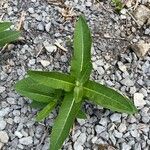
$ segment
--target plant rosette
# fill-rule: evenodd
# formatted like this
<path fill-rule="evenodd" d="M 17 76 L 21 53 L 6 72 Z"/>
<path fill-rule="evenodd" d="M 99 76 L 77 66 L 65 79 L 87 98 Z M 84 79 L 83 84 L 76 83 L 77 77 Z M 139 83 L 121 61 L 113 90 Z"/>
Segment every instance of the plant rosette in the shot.
<path fill-rule="evenodd" d="M 65 140 L 68 136 L 75 120 L 75 118 L 85 118 L 86 116 L 82 109 L 82 104 L 85 99 L 89 99 L 91 103 L 97 104 L 105 108 L 122 113 L 133 114 L 137 112 L 137 110 L 131 101 L 125 96 L 114 90 L 110 88 L 90 80 L 90 76 L 92 68 L 91 55 L 91 48 L 92 42 L 91 33 L 84 17 L 80 16 L 77 22 L 75 27 L 73 47 L 74 47 L 74 51 L 71 62 L 71 70 L 69 74 L 55 72 L 33 71 L 28 71 L 27 78 L 20 81 L 16 84 L 16 89 L 20 94 L 29 98 L 33 100 L 31 106 L 43 109 L 37 114 L 36 119 L 37 121 L 41 121 L 47 117 L 48 117 L 52 110 L 57 106 L 59 106 L 59 112 L 52 129 L 50 141 L 50 150 L 59 150 L 62 146 Z"/>

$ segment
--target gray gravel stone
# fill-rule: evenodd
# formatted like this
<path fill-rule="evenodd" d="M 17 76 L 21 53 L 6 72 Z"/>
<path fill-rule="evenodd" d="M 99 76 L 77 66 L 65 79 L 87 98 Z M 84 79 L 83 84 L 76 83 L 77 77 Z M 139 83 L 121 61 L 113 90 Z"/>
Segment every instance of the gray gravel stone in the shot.
<path fill-rule="evenodd" d="M 42 23 L 39 23 L 37 27 L 38 30 L 43 31 L 44 31 L 44 27 Z"/>
<path fill-rule="evenodd" d="M 10 97 L 8 99 L 7 97 L 7 102 L 12 105 L 16 104 L 15 103 L 15 99 Z"/>
<path fill-rule="evenodd" d="M 122 143 L 122 150 L 130 150 L 131 148 L 131 146 L 125 143 Z"/>
<path fill-rule="evenodd" d="M 97 133 L 98 134 L 106 130 L 106 128 L 100 125 L 96 125 L 95 128 L 95 130 Z"/>
<path fill-rule="evenodd" d="M 34 13 L 34 9 L 32 7 L 28 9 L 28 12 L 32 14 Z"/>
<path fill-rule="evenodd" d="M 23 145 L 27 145 L 27 146 L 33 143 L 33 140 L 31 136 L 27 137 L 24 137 L 20 139 L 19 138 L 19 143 Z"/>
<path fill-rule="evenodd" d="M 121 83 L 126 86 L 129 87 L 134 86 L 134 82 L 128 77 L 124 78 L 126 79 L 121 80 Z"/>
<path fill-rule="evenodd" d="M 121 132 L 121 133 L 126 131 L 127 128 L 125 123 L 121 123 L 118 128 L 119 132 Z"/>
<path fill-rule="evenodd" d="M 45 48 L 47 51 L 47 52 L 52 53 L 52 52 L 56 52 L 57 48 L 56 46 L 51 44 L 47 41 L 44 41 L 43 44 Z"/>
<path fill-rule="evenodd" d="M 0 93 L 3 93 L 6 89 L 4 86 L 0 86 Z"/>
<path fill-rule="evenodd" d="M 6 121 L 2 119 L 1 121 L 0 119 L 0 130 L 4 130 L 6 126 Z"/>
<path fill-rule="evenodd" d="M 5 145 L 4 144 L 0 142 L 0 149 L 3 149 L 1 148 Z"/>
<path fill-rule="evenodd" d="M 43 67 L 46 67 L 50 65 L 50 62 L 46 60 L 40 60 L 40 64 L 41 63 Z"/>
<path fill-rule="evenodd" d="M 45 30 L 48 32 L 50 32 L 51 25 L 50 21 L 49 23 L 45 25 Z"/>
<path fill-rule="evenodd" d="M 120 122 L 121 120 L 121 114 L 117 113 L 115 113 L 111 115 L 110 118 L 112 122 Z"/>
<path fill-rule="evenodd" d="M 23 136 L 21 132 L 17 131 L 15 131 L 14 135 L 15 133 L 15 137 L 16 135 L 18 138 L 22 138 Z"/>
<path fill-rule="evenodd" d="M 0 131 L 0 142 L 5 143 L 7 143 L 9 139 L 8 135 L 6 131 Z"/>

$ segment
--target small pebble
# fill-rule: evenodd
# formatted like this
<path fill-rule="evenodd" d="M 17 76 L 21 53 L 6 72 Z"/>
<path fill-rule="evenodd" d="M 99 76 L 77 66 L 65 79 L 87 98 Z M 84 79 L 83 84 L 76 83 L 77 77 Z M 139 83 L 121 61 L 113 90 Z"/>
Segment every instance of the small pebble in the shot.
<path fill-rule="evenodd" d="M 0 131 L 0 142 L 4 143 L 8 143 L 9 138 L 7 132 L 5 131 Z"/>
<path fill-rule="evenodd" d="M 0 93 L 3 93 L 4 92 L 6 88 L 4 86 L 0 86 Z"/>
<path fill-rule="evenodd" d="M 20 139 L 19 138 L 19 143 L 23 145 L 26 145 L 27 146 L 33 143 L 33 140 L 31 136 L 27 137 L 24 137 Z"/>
<path fill-rule="evenodd" d="M 134 96 L 134 103 L 136 107 L 143 107 L 146 103 L 144 99 L 143 100 L 144 96 L 142 93 L 135 93 Z"/>

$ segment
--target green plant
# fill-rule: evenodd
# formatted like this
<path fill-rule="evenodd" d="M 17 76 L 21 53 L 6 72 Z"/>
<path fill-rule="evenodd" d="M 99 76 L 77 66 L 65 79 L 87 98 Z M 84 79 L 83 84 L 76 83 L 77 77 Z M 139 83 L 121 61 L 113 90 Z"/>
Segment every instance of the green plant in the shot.
<path fill-rule="evenodd" d="M 80 16 L 75 28 L 74 39 L 74 52 L 71 63 L 71 70 L 70 74 L 67 74 L 55 72 L 31 71 L 28 71 L 28 77 L 20 81 L 16 85 L 16 89 L 20 94 L 29 98 L 33 100 L 31 105 L 34 107 L 38 107 L 43 108 L 36 116 L 37 122 L 42 120 L 49 115 L 49 114 L 56 106 L 60 106 L 58 115 L 55 121 L 52 131 L 50 141 L 50 150 L 57 150 L 61 148 L 64 141 L 69 134 L 71 128 L 74 122 L 75 118 L 85 118 L 85 115 L 81 108 L 83 102 L 86 97 L 92 102 L 96 104 L 100 105 L 113 111 L 122 112 L 130 114 L 136 113 L 137 110 L 130 100 L 116 91 L 103 85 L 102 85 L 90 80 L 89 79 L 92 68 L 91 57 L 91 45 L 92 43 L 90 31 L 86 22 L 83 16 Z"/>
<path fill-rule="evenodd" d="M 4 46 L 6 44 L 14 41 L 20 36 L 20 32 L 16 31 L 14 31 L 8 30 L 12 24 L 9 22 L 0 22 L 0 47 Z"/>
<path fill-rule="evenodd" d="M 123 0 L 112 0 L 113 5 L 114 3 L 115 9 L 118 13 L 119 12 L 123 9 L 124 5 L 125 4 L 121 1 Z"/>

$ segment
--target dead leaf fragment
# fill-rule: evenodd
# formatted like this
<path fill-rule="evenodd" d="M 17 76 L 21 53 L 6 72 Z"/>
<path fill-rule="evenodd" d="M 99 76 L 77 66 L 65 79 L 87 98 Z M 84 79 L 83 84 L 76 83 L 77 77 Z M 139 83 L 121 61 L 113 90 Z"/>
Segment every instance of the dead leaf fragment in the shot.
<path fill-rule="evenodd" d="M 150 48 L 150 43 L 146 43 L 142 41 L 136 44 L 131 45 L 130 48 L 135 52 L 138 57 L 142 57 L 146 55 L 146 54 Z"/>
<path fill-rule="evenodd" d="M 145 24 L 150 17 L 150 9 L 147 7 L 143 5 L 139 5 L 133 14 L 139 25 L 142 26 Z"/>

